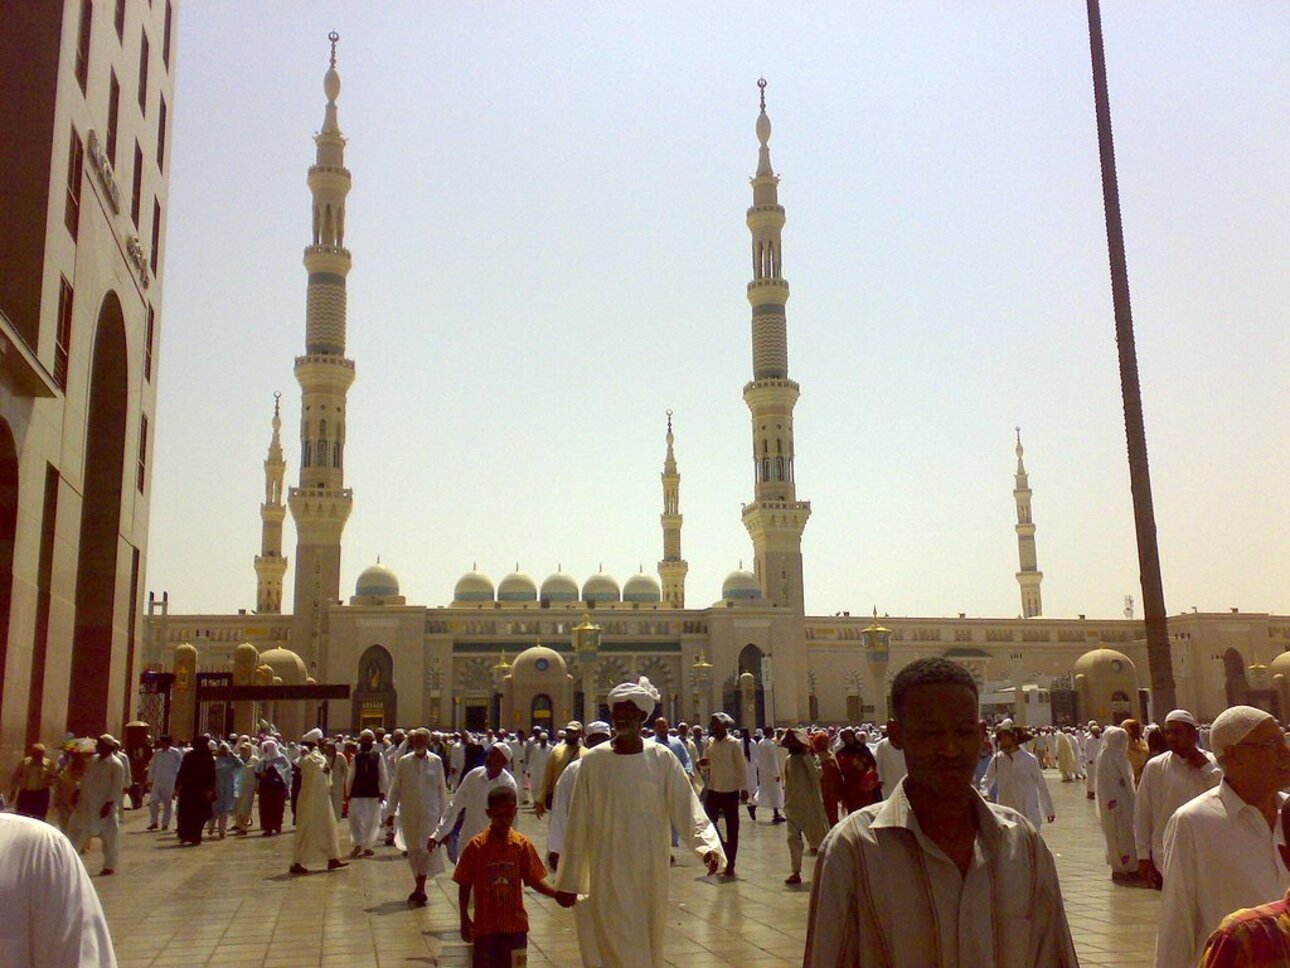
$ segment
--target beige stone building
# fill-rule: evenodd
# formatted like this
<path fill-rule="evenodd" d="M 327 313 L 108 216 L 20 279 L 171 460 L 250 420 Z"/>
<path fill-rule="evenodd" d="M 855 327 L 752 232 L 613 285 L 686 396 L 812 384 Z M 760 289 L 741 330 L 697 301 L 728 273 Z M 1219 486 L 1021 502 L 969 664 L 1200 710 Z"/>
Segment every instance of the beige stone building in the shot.
<path fill-rule="evenodd" d="M 356 496 L 344 486 L 345 396 L 356 368 L 345 356 L 345 281 L 352 259 L 343 244 L 345 201 L 350 182 L 337 115 L 339 89 L 334 59 L 325 79 L 325 118 L 308 178 L 313 193 L 312 238 L 304 253 L 308 278 L 305 353 L 294 362 L 302 398 L 299 484 L 284 493 L 285 463 L 276 404 L 267 459 L 255 611 L 230 615 L 173 615 L 165 599 L 150 598 L 145 659 L 150 669 L 175 672 L 176 648 L 195 666 L 179 678 L 232 676 L 239 661 L 267 682 L 342 684 L 350 688 L 349 700 L 267 702 L 256 714 L 288 731 L 318 722 L 333 728 L 427 724 L 448 727 L 559 725 L 569 717 L 595 718 L 614 683 L 646 674 L 662 692 L 662 712 L 674 719 L 702 719 L 722 707 L 744 722 L 885 720 L 890 680 L 909 660 L 945 654 L 968 664 L 982 685 L 988 710 L 1034 723 L 1143 713 L 1146 696 L 1144 628 L 1137 620 L 1044 619 L 1030 488 L 1018 429 L 1016 479 L 1019 617 L 992 619 L 806 615 L 800 540 L 813 508 L 796 494 L 793 411 L 800 387 L 789 375 L 786 307 L 790 289 L 781 272 L 784 216 L 770 154 L 771 125 L 763 97 L 755 125 L 758 153 L 746 221 L 751 237 L 751 379 L 742 389 L 750 414 L 753 491 L 741 514 L 751 540 L 754 571 L 731 571 L 716 603 L 687 601 L 678 459 L 670 410 L 664 437 L 658 575 L 636 574 L 621 582 L 602 572 L 580 581 L 559 571 L 538 581 L 517 567 L 497 581 L 478 569 L 465 573 L 442 604 L 409 604 L 392 569 L 378 562 L 364 571 L 346 600 L 339 586 L 343 528 Z M 1235 694 L 1279 704 L 1275 660 L 1290 644 L 1290 617 L 1225 614 L 1180 616 L 1170 621 L 1181 701 L 1210 718 Z M 288 507 L 297 526 L 293 614 L 282 613 L 288 561 L 282 552 L 282 529 Z M 192 715 L 200 725 L 225 729 L 234 716 L 220 703 L 198 711 L 189 703 L 174 730 L 182 736 Z"/>
<path fill-rule="evenodd" d="M 6 5 L 0 40 L 0 131 L 4 131 L 4 176 L 0 191 L 0 603 L 0 767 L 7 769 L 29 741 L 58 742 L 67 731 L 93 735 L 122 729 L 136 692 L 151 492 L 151 444 L 155 410 L 175 58 L 176 4 L 171 0 L 130 3 L 83 0 L 40 0 Z"/>

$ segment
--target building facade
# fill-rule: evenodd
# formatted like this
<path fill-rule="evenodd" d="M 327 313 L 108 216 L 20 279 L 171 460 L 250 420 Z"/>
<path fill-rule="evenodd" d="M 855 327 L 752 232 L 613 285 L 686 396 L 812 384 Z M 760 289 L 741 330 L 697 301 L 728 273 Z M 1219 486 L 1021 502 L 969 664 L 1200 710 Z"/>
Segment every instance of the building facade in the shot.
<path fill-rule="evenodd" d="M 742 390 L 751 417 L 752 497 L 741 513 L 751 541 L 754 570 L 729 573 L 718 601 L 700 605 L 688 600 L 681 537 L 680 465 L 670 410 L 664 441 L 659 576 L 635 574 L 622 583 L 601 572 L 581 582 L 559 570 L 539 582 L 517 567 L 497 582 L 476 568 L 462 576 L 445 604 L 408 604 L 393 570 L 379 562 L 363 572 L 345 604 L 338 588 L 343 529 L 355 496 L 344 485 L 345 395 L 354 377 L 354 363 L 345 357 L 345 282 L 352 260 L 343 245 L 345 199 L 350 183 L 337 116 L 339 78 L 333 58 L 324 80 L 325 118 L 308 178 L 313 195 L 313 240 L 304 253 L 308 276 L 305 353 L 294 366 L 303 393 L 299 481 L 283 502 L 284 460 L 276 401 L 267 460 L 255 612 L 232 615 L 170 614 L 168 602 L 150 598 L 145 659 L 149 669 L 174 671 L 177 654 L 211 674 L 255 667 L 261 682 L 347 684 L 349 699 L 259 709 L 257 720 L 338 728 L 427 724 L 455 728 L 558 726 L 564 718 L 603 716 L 608 689 L 624 680 L 645 675 L 660 689 L 664 716 L 702 720 L 724 708 L 743 724 L 886 720 L 890 679 L 912 659 L 943 654 L 965 663 L 979 680 L 988 709 L 1034 723 L 1069 720 L 1094 707 L 1108 717 L 1150 715 L 1142 622 L 1043 618 L 1030 488 L 1018 429 L 1015 484 L 1022 612 L 1015 618 L 810 616 L 805 613 L 801 537 L 813 509 L 796 495 L 793 411 L 801 390 L 788 371 L 787 283 L 782 274 L 784 211 L 770 157 L 764 80 L 755 128 L 758 153 L 746 223 L 751 234 L 752 277 L 748 285 L 752 378 Z M 1261 672 L 1290 645 L 1290 616 L 1222 614 L 1171 618 L 1180 698 L 1203 716 L 1214 716 L 1234 694 L 1279 703 L 1273 688 L 1258 690 Z M 287 562 L 281 551 L 286 505 L 297 525 L 293 614 L 281 609 Z"/>
<path fill-rule="evenodd" d="M 158 368 L 175 58 L 176 7 L 173 0 L 137 3 L 78 0 L 36 0 L 6 7 L 0 57 L 8 67 L 0 83 L 0 129 L 5 132 L 0 271 L 0 641 L 0 765 L 11 764 L 28 742 L 119 730 L 131 716 L 138 672 L 151 489 L 151 457 Z"/>

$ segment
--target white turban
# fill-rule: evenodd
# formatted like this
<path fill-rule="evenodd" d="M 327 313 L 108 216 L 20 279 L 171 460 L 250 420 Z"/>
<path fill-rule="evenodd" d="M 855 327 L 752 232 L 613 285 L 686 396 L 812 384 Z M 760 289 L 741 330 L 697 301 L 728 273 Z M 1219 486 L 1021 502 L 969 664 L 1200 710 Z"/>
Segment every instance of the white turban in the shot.
<path fill-rule="evenodd" d="M 1233 746 L 1238 744 L 1256 728 L 1264 722 L 1270 720 L 1275 722 L 1275 718 L 1268 712 L 1246 705 L 1237 705 L 1225 710 L 1216 717 L 1211 727 L 1210 743 L 1214 756 L 1221 757 Z"/>
<path fill-rule="evenodd" d="M 306 743 L 310 742 L 317 743 L 322 741 L 323 737 L 322 729 L 315 727 L 304 734 L 301 741 Z"/>
<path fill-rule="evenodd" d="M 1010 718 L 1006 718 L 999 722 L 995 728 L 996 733 L 1006 732 L 1012 734 L 1016 732 L 1014 721 Z"/>
<path fill-rule="evenodd" d="M 588 738 L 595 736 L 612 736 L 612 729 L 607 722 L 597 720 L 590 723 L 586 728 L 585 733 Z"/>
<path fill-rule="evenodd" d="M 1165 719 L 1166 724 L 1170 722 L 1181 722 L 1199 729 L 1197 721 L 1192 713 L 1184 709 L 1175 709 L 1168 713 Z"/>
<path fill-rule="evenodd" d="M 654 709 L 660 699 L 660 693 L 650 682 L 647 677 L 642 676 L 637 683 L 626 682 L 616 686 L 608 693 L 608 704 L 612 707 L 615 703 L 624 702 L 631 702 L 641 709 L 644 715 L 648 716 Z"/>

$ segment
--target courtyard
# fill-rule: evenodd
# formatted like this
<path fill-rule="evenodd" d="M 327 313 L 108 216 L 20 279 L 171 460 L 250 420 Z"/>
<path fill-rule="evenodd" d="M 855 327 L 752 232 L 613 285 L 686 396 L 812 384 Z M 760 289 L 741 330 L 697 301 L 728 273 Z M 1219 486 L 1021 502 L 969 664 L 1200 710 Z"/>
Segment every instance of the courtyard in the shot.
<path fill-rule="evenodd" d="M 393 848 L 380 848 L 374 858 L 352 862 L 345 871 L 289 876 L 291 833 L 272 839 L 253 835 L 205 842 L 199 849 L 179 849 L 173 834 L 146 832 L 147 810 L 127 811 L 119 874 L 95 880 L 110 926 L 121 968 L 210 965 L 232 968 L 345 965 L 360 968 L 469 965 L 469 948 L 459 939 L 455 887 L 447 873 L 431 881 L 429 906 L 414 911 L 405 904 L 412 880 L 405 860 Z M 783 828 L 771 825 L 762 811 L 757 823 L 742 823 L 738 879 L 729 883 L 706 877 L 696 858 L 678 851 L 671 881 L 667 963 L 687 968 L 800 966 L 804 944 L 810 884 L 809 865 L 800 888 L 784 887 L 788 857 Z M 1158 899 L 1156 892 L 1111 884 L 1093 802 L 1085 798 L 1082 784 L 1063 784 L 1051 770 L 1046 775 L 1058 809 L 1058 822 L 1043 829 L 1056 858 L 1071 927 L 1083 966 L 1138 966 L 1151 963 Z M 529 891 L 525 897 L 530 919 L 529 964 L 535 968 L 580 965 L 572 915 L 548 899 Z M 523 810 L 517 827 L 545 852 L 546 823 Z M 97 844 L 87 859 L 91 872 L 100 867 Z"/>

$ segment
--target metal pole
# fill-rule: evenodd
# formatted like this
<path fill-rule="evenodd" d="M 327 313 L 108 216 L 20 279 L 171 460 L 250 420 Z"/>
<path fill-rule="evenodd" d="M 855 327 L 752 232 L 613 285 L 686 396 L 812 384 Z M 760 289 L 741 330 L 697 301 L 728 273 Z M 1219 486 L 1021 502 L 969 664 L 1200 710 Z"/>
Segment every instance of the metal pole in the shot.
<path fill-rule="evenodd" d="M 1113 145 L 1099 0 L 1087 0 L 1099 153 L 1112 287 L 1112 293 L 1129 465 L 1146 630 L 1148 659 L 1155 709 L 1174 708 L 1176 701 L 1149 471 L 1144 422 L 1129 290 L 1127 267 Z"/>

